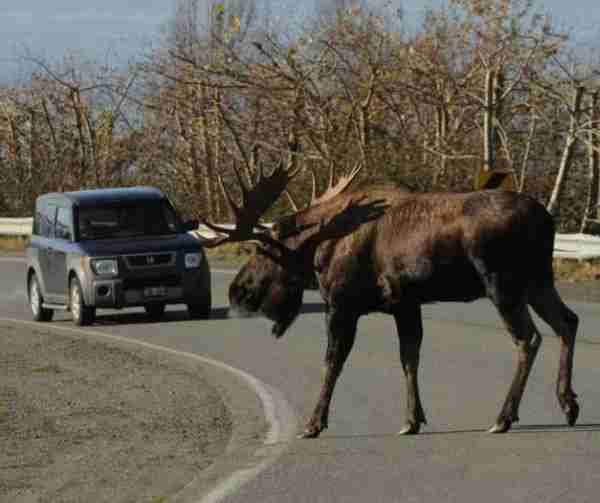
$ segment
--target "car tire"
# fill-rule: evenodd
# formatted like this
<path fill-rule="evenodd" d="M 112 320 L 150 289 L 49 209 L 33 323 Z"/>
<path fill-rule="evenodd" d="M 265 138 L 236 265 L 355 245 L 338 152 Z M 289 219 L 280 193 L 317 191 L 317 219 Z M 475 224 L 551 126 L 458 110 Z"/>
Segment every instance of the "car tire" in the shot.
<path fill-rule="evenodd" d="M 211 315 L 212 309 L 212 303 L 211 296 L 209 293 L 202 302 L 191 302 L 187 304 L 188 313 L 191 319 L 209 319 Z"/>
<path fill-rule="evenodd" d="M 70 301 L 70 308 L 74 324 L 78 326 L 87 326 L 94 322 L 95 314 L 95 309 L 85 304 L 82 288 L 78 278 L 74 277 L 70 283 L 70 293 L 69 297 Z"/>
<path fill-rule="evenodd" d="M 54 312 L 52 309 L 43 308 L 43 298 L 39 282 L 36 275 L 33 273 L 29 281 L 28 290 L 29 303 L 34 321 L 43 322 L 48 322 L 52 320 Z"/>
<path fill-rule="evenodd" d="M 148 304 L 144 306 L 144 308 L 149 318 L 156 321 L 160 320 L 163 316 L 165 312 L 166 306 L 165 304 L 156 303 L 154 304 Z"/>

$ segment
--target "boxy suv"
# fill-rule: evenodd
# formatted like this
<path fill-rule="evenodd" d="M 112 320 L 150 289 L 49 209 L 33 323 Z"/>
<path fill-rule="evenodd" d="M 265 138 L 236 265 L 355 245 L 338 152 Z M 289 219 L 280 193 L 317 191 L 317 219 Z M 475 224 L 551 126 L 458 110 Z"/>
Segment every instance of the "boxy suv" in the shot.
<path fill-rule="evenodd" d="M 97 308 L 122 308 L 142 305 L 150 317 L 157 319 L 161 317 L 167 304 L 186 304 L 192 319 L 209 317 L 211 310 L 211 287 L 209 266 L 200 241 L 188 232 L 198 226 L 196 221 L 183 223 L 167 197 L 157 189 L 141 187 L 45 194 L 37 199 L 31 244 L 27 251 L 26 287 L 33 318 L 38 321 L 51 321 L 55 309 L 71 311 L 75 325 L 86 325 L 93 322 Z"/>

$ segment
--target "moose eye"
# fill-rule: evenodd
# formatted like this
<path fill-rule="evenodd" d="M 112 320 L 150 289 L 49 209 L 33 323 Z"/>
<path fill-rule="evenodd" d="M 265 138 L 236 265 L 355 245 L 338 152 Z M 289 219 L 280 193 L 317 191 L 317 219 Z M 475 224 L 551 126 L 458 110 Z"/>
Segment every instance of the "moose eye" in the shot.
<path fill-rule="evenodd" d="M 273 230 L 276 235 L 278 239 L 284 239 L 298 232 L 296 222 L 295 215 L 290 215 L 281 218 L 278 222 L 273 225 Z"/>

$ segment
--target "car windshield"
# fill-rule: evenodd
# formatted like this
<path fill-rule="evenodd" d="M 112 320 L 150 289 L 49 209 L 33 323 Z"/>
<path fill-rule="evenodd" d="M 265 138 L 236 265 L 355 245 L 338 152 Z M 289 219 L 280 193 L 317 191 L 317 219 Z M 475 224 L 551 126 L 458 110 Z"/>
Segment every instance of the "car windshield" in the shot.
<path fill-rule="evenodd" d="M 176 233 L 178 229 L 178 219 L 172 207 L 164 201 L 138 201 L 130 203 L 105 203 L 90 207 L 81 207 L 79 211 L 79 235 L 81 240 L 87 240 L 117 238 L 126 238 L 148 236 L 156 236 Z"/>

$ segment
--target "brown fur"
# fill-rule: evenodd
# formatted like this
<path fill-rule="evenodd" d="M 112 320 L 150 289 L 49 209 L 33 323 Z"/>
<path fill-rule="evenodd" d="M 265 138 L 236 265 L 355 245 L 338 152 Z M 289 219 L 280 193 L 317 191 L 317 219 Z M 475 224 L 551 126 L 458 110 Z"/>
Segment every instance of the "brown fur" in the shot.
<path fill-rule="evenodd" d="M 564 305 L 554 287 L 552 256 L 555 230 L 553 219 L 539 203 L 529 197 L 512 192 L 490 191 L 456 194 L 415 194 L 385 186 L 339 195 L 329 201 L 294 214 L 275 226 L 274 235 L 279 235 L 285 248 L 277 249 L 267 246 L 240 271 L 230 287 L 231 306 L 251 311 L 260 311 L 274 321 L 274 334 L 278 337 L 284 333 L 300 310 L 306 277 L 316 272 L 326 308 L 328 339 L 325 379 L 317 404 L 302 436 L 315 437 L 326 427 L 333 389 L 354 342 L 358 318 L 375 310 L 394 315 L 399 331 L 400 355 L 407 382 L 407 421 L 402 433 L 417 433 L 425 419 L 418 388 L 417 372 L 422 335 L 421 304 L 442 301 L 470 301 L 486 296 L 493 302 L 511 334 L 519 355 L 519 362 L 512 385 L 492 431 L 505 432 L 518 418 L 519 403 L 541 339 L 526 308 L 528 304 L 553 328 L 562 341 L 557 397 L 570 425 L 575 423 L 579 409 L 571 384 L 573 353 L 578 317 Z"/>

